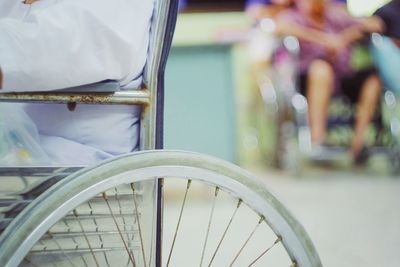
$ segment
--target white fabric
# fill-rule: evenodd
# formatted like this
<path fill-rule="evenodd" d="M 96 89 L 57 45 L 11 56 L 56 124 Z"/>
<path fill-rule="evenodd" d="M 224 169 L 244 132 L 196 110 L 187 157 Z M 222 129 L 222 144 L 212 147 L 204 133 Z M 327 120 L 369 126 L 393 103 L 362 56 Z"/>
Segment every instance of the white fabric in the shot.
<path fill-rule="evenodd" d="M 24 5 L 21 0 L 0 0 L 0 64 L 3 74 L 3 87 L 0 92 L 21 91 L 48 91 L 92 83 L 107 79 L 119 80 L 123 87 L 141 75 L 146 60 L 151 16 L 153 8 L 153 0 L 41 0 L 31 5 Z M 136 148 L 138 140 L 138 124 L 139 108 L 130 106 L 78 105 L 75 111 L 69 111 L 65 105 L 24 104 L 24 108 L 38 126 L 43 147 L 57 164 L 88 164 L 107 157 L 132 151 Z"/>
<path fill-rule="evenodd" d="M 86 165 L 116 155 L 127 153 L 137 149 L 139 137 L 139 121 L 140 111 L 138 106 L 130 106 L 120 105 L 116 106 L 104 105 L 77 105 L 76 109 L 72 112 L 67 109 L 65 105 L 61 104 L 24 104 L 25 110 L 30 116 L 36 124 L 39 130 L 41 145 L 45 151 L 53 161 L 52 164 L 82 164 Z"/>

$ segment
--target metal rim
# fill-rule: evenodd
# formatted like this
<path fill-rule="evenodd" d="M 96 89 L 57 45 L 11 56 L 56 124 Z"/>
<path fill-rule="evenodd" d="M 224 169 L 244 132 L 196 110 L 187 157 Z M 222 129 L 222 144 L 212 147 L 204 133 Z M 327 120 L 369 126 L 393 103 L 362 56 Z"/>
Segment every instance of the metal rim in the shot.
<path fill-rule="evenodd" d="M 266 189 L 264 184 L 242 169 L 219 159 L 190 152 L 170 151 L 150 151 L 135 153 L 110 160 L 94 167 L 87 168 L 68 177 L 57 184 L 37 199 L 15 219 L 3 234 L 0 244 L 0 262 L 2 266 L 17 266 L 30 249 L 49 228 L 60 219 L 70 210 L 99 193 L 119 184 L 148 180 L 158 177 L 185 177 L 217 185 L 229 192 L 239 197 L 249 206 L 260 215 L 264 215 L 268 224 L 275 233 L 283 238 L 282 242 L 292 260 L 296 262 L 298 266 L 322 266 L 318 256 L 312 243 L 304 229 L 273 195 Z"/>

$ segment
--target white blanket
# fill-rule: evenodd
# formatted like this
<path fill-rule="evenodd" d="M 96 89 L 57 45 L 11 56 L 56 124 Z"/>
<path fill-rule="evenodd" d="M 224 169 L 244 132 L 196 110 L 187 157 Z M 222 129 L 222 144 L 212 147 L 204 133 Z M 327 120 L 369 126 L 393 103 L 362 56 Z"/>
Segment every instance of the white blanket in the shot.
<path fill-rule="evenodd" d="M 24 106 L 26 112 L 30 116 L 37 126 L 41 145 L 49 157 L 52 164 L 71 165 L 86 165 L 114 156 L 130 152 L 138 149 L 140 108 L 137 106 L 124 106 L 120 105 L 116 106 L 104 105 L 78 105 L 74 111 L 69 111 L 65 104 L 28 104 Z"/>
<path fill-rule="evenodd" d="M 21 91 L 46 91 L 92 83 L 107 79 L 117 80 L 124 86 L 141 75 L 146 60 L 149 38 L 149 28 L 154 0 L 41 0 L 29 6 L 24 4 L 19 0 L 0 1 L 0 64 L 3 74 L 3 87 L 0 92 Z M 38 127 L 41 143 L 44 149 L 50 156 L 55 164 L 88 164 L 115 155 L 129 152 L 137 148 L 139 129 L 138 123 L 139 107 L 91 105 L 78 105 L 75 111 L 69 111 L 65 105 L 28 104 L 23 106 Z"/>

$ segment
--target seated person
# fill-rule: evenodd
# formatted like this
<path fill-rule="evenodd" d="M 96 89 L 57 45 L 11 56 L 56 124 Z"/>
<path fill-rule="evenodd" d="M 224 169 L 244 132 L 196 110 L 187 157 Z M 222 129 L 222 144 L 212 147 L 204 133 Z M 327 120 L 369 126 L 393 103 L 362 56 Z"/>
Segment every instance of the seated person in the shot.
<path fill-rule="evenodd" d="M 149 27 L 153 9 L 153 0 L 28 0 L 24 1 L 0 1 L 0 93 L 30 91 L 48 91 L 93 83 L 109 79 L 119 81 L 122 87 L 129 88 L 134 83 L 141 83 L 140 79 L 146 59 L 149 40 Z M 137 149 L 139 129 L 139 107 L 134 106 L 78 105 L 74 107 L 62 104 L 20 104 L 38 127 L 41 146 L 55 164 L 88 164 Z"/>
<path fill-rule="evenodd" d="M 375 15 L 381 18 L 384 24 L 384 29 L 382 34 L 385 35 L 377 45 L 379 47 L 373 47 L 373 55 L 377 66 L 380 72 L 383 82 L 389 89 L 394 91 L 398 94 L 400 94 L 400 22 L 400 0 L 393 0 L 380 8 L 375 13 Z"/>
<path fill-rule="evenodd" d="M 287 35 L 293 35 L 299 38 L 300 42 L 299 68 L 302 82 L 309 105 L 309 118 L 313 145 L 317 147 L 324 144 L 326 136 L 327 113 L 330 99 L 333 93 L 340 89 L 351 98 L 358 101 L 355 128 L 351 148 L 352 155 L 357 161 L 364 144 L 364 135 L 371 120 L 380 97 L 381 89 L 380 81 L 377 75 L 372 71 L 356 72 L 351 65 L 350 58 L 352 43 L 362 38 L 364 32 L 380 31 L 381 27 L 380 20 L 375 18 L 355 19 L 343 10 L 323 0 L 295 0 L 295 7 L 279 15 L 277 33 Z"/>

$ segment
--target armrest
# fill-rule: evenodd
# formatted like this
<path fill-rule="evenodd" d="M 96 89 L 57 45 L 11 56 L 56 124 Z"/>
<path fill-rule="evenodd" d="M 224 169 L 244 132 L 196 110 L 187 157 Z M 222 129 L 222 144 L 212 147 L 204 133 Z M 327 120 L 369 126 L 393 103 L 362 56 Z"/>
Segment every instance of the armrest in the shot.
<path fill-rule="evenodd" d="M 91 84 L 68 88 L 51 91 L 39 92 L 24 92 L 4 93 L 0 93 L 0 102 L 20 102 L 65 103 L 70 103 L 72 102 L 90 104 L 112 104 L 135 105 L 147 105 L 150 101 L 150 93 L 148 89 L 138 84 L 131 84 L 131 88 L 122 90 L 118 82 L 111 80 L 107 80 L 100 82 Z"/>

